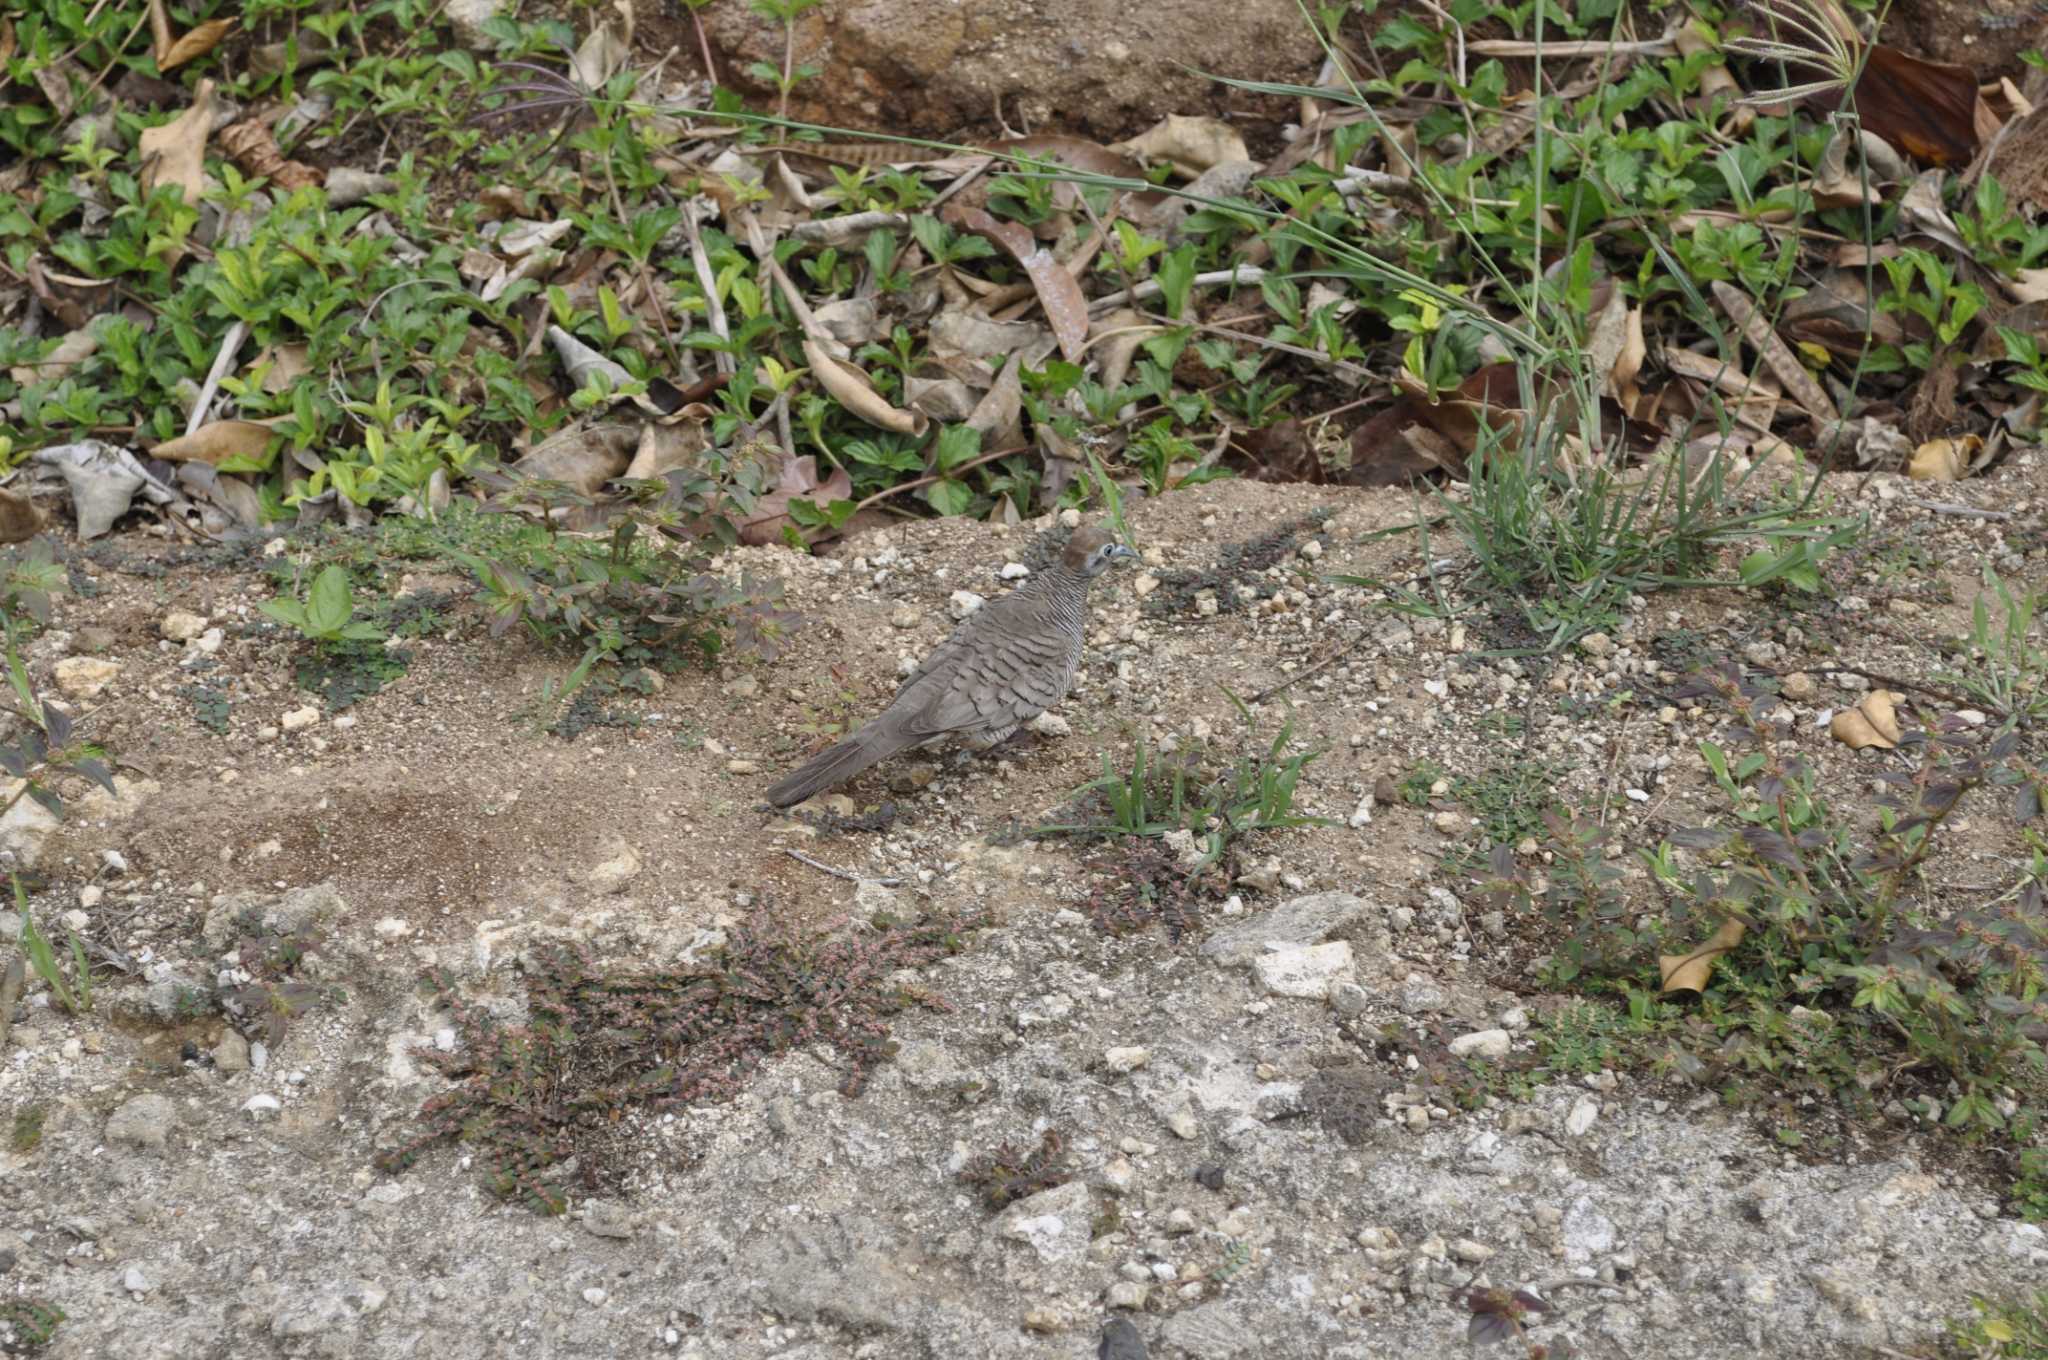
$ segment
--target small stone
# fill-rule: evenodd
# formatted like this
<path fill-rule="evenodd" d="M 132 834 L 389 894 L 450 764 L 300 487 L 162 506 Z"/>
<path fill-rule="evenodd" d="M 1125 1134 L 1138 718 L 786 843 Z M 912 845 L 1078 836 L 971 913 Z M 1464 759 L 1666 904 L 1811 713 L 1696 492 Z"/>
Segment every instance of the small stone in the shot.
<path fill-rule="evenodd" d="M 1143 572 L 1134 579 L 1132 587 L 1134 594 L 1141 599 L 1149 595 L 1158 589 L 1161 583 L 1160 579 L 1149 572 Z"/>
<path fill-rule="evenodd" d="M 730 774 L 748 776 L 757 775 L 762 772 L 762 767 L 759 762 L 747 759 L 734 759 L 727 762 L 725 771 Z"/>
<path fill-rule="evenodd" d="M 207 629 L 192 641 L 191 645 L 201 653 L 210 655 L 218 652 L 224 643 L 224 630 L 216 626 Z"/>
<path fill-rule="evenodd" d="M 1135 1046 L 1109 1048 L 1104 1055 L 1104 1064 L 1113 1071 L 1120 1073 L 1129 1073 L 1146 1065 L 1150 1056 L 1149 1049 Z"/>
<path fill-rule="evenodd" d="M 1183 1107 L 1175 1110 L 1167 1116 L 1166 1122 L 1170 1131 L 1183 1140 L 1192 1140 L 1199 1136 L 1200 1127 L 1191 1110 Z"/>
<path fill-rule="evenodd" d="M 889 616 L 888 622 L 892 627 L 904 630 L 913 629 L 921 623 L 923 618 L 922 611 L 909 604 L 897 605 Z"/>
<path fill-rule="evenodd" d="M 582 1220 L 585 1230 L 594 1236 L 616 1239 L 630 1239 L 634 1234 L 630 1215 L 623 1205 L 603 1200 L 589 1200 L 583 1207 Z"/>
<path fill-rule="evenodd" d="M 726 683 L 724 687 L 725 693 L 731 697 L 744 700 L 756 697 L 760 690 L 760 681 L 755 675 L 743 674 Z"/>
<path fill-rule="evenodd" d="M 1005 564 L 1000 570 L 1000 578 L 1007 581 L 1021 580 L 1028 577 L 1031 573 L 1029 568 L 1019 563 L 1011 562 Z"/>
<path fill-rule="evenodd" d="M 1818 687 L 1814 677 L 1804 672 L 1794 672 L 1783 677 L 1781 684 L 1781 693 L 1784 698 L 1796 702 L 1808 702 L 1816 696 Z"/>
<path fill-rule="evenodd" d="M 242 1110 L 253 1118 L 277 1114 L 281 1109 L 281 1103 L 278 1098 L 267 1093 L 259 1093 L 250 1097 L 242 1106 Z"/>
<path fill-rule="evenodd" d="M 121 669 L 120 663 L 95 657 L 73 656 L 56 662 L 53 673 L 57 688 L 65 697 L 76 700 L 90 700 L 101 694 L 119 673 Z"/>
<path fill-rule="evenodd" d="M 249 1043 L 237 1030 L 227 1029 L 211 1052 L 216 1070 L 225 1075 L 235 1075 L 248 1070 L 250 1066 Z"/>
<path fill-rule="evenodd" d="M 287 733 L 300 731 L 318 724 L 321 716 L 317 707 L 310 705 L 283 713 L 281 720 L 282 730 Z"/>
<path fill-rule="evenodd" d="M 1112 1308 L 1136 1311 L 1143 1309 L 1151 1291 L 1150 1285 L 1123 1280 L 1111 1284 L 1107 1299 L 1108 1305 Z"/>
<path fill-rule="evenodd" d="M 1591 632 L 1580 638 L 1578 644 L 1581 651 L 1590 656 L 1597 658 L 1603 658 L 1613 653 L 1614 647 L 1612 639 L 1605 632 Z"/>
<path fill-rule="evenodd" d="M 1575 1101 L 1565 1118 L 1564 1127 L 1567 1134 L 1574 1137 L 1584 1136 L 1592 1127 L 1599 1113 L 1599 1103 L 1588 1097 L 1581 1096 Z"/>
<path fill-rule="evenodd" d="M 159 622 L 159 632 L 163 638 L 176 642 L 186 642 L 198 639 L 206 629 L 207 621 L 204 617 L 185 610 L 173 610 L 166 613 Z"/>
<path fill-rule="evenodd" d="M 608 1297 L 607 1291 L 600 1287 L 593 1286 L 581 1290 L 581 1296 L 585 1302 L 593 1306 L 598 1306 L 604 1304 Z"/>
<path fill-rule="evenodd" d="M 176 1122 L 176 1109 L 168 1097 L 153 1094 L 133 1097 L 119 1106 L 109 1118 L 105 1127 L 105 1135 L 108 1142 L 121 1143 L 147 1150 L 160 1150 L 165 1148 L 169 1132 Z"/>
<path fill-rule="evenodd" d="M 1350 1016 L 1361 1014 L 1369 1003 L 1368 993 L 1355 982 L 1346 981 L 1337 983 L 1331 990 L 1329 999 L 1332 1007 L 1339 1015 Z"/>
<path fill-rule="evenodd" d="M 1435 1013 L 1444 1010 L 1450 1001 L 1443 988 L 1432 981 L 1419 975 L 1411 975 L 1404 983 L 1398 1003 L 1402 1012 L 1411 1016 Z"/>
<path fill-rule="evenodd" d="M 1195 596 L 1196 614 L 1201 617 L 1215 617 L 1219 611 L 1219 603 L 1217 593 L 1213 590 L 1198 591 Z"/>
<path fill-rule="evenodd" d="M 154 1285 L 139 1267 L 131 1265 L 124 1270 L 121 1280 L 122 1288 L 132 1294 L 139 1295 L 147 1294 L 154 1289 Z"/>
<path fill-rule="evenodd" d="M 977 593 L 963 589 L 953 591 L 949 597 L 948 610 L 950 614 L 956 621 L 963 620 L 983 606 L 986 602 L 984 597 Z"/>
<path fill-rule="evenodd" d="M 1252 967 L 1261 984 L 1270 994 L 1315 999 L 1327 998 L 1332 987 L 1353 970 L 1353 950 L 1349 942 L 1341 940 L 1319 945 L 1278 950 L 1254 958 Z"/>
<path fill-rule="evenodd" d="M 1324 550 L 1323 545 L 1320 541 L 1312 539 L 1302 543 L 1298 550 L 1298 555 L 1312 561 L 1321 557 Z"/>
<path fill-rule="evenodd" d="M 1472 1264 L 1482 1263 L 1495 1254 L 1494 1249 L 1471 1239 L 1459 1239 L 1450 1244 L 1450 1252 L 1460 1261 Z"/>
<path fill-rule="evenodd" d="M 1466 828 L 1468 820 L 1460 814 L 1447 809 L 1436 813 L 1431 817 L 1432 827 L 1441 834 L 1448 836 L 1460 835 Z"/>
<path fill-rule="evenodd" d="M 395 917 L 386 917 L 378 920 L 373 927 L 373 933 L 381 940 L 392 942 L 402 939 L 412 931 L 407 919 Z"/>
<path fill-rule="evenodd" d="M 1504 1058 L 1510 1053 L 1511 1037 L 1506 1029 L 1489 1029 L 1465 1034 L 1452 1039 L 1448 1045 L 1451 1055 L 1461 1057 L 1469 1056 L 1490 1059 Z"/>
<path fill-rule="evenodd" d="M 97 885 L 89 884 L 80 888 L 78 894 L 78 902 L 81 909 L 90 910 L 98 906 L 104 897 L 104 889 Z"/>
<path fill-rule="evenodd" d="M 619 837 L 613 836 L 605 847 L 610 853 L 590 870 L 587 881 L 593 890 L 602 894 L 612 894 L 622 891 L 642 870 L 642 861 L 636 850 Z"/>

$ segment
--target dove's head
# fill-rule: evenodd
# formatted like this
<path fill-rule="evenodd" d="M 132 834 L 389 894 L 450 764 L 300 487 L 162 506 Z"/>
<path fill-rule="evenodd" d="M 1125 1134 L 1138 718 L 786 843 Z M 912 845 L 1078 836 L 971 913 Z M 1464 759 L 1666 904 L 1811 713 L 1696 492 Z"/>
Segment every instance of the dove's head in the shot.
<path fill-rule="evenodd" d="M 1062 553 L 1062 567 L 1085 579 L 1093 579 L 1118 560 L 1138 560 L 1139 554 L 1134 550 L 1116 541 L 1108 531 L 1096 526 L 1087 526 L 1075 530 Z"/>

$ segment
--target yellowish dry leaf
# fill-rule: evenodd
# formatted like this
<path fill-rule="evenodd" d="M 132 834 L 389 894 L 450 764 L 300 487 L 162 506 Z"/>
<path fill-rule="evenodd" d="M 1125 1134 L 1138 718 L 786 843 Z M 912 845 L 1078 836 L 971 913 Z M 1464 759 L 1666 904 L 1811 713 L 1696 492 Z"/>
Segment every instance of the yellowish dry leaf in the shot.
<path fill-rule="evenodd" d="M 1680 991 L 1703 992 L 1710 978 L 1713 967 L 1720 957 L 1739 945 L 1746 931 L 1745 922 L 1730 918 L 1722 924 L 1708 942 L 1691 952 L 1680 955 L 1659 955 L 1659 963 L 1662 993 Z"/>
<path fill-rule="evenodd" d="M 229 419 L 210 423 L 189 434 L 160 443 L 150 450 L 151 456 L 170 461 L 198 461 L 217 467 L 231 459 L 260 460 L 275 433 L 270 425 L 256 421 Z"/>
<path fill-rule="evenodd" d="M 1949 482 L 1959 480 L 1965 476 L 1973 459 L 1982 446 L 1982 438 L 1974 434 L 1956 438 L 1946 437 L 1934 439 L 1920 445 L 1914 452 L 1908 465 L 1908 476 L 1915 480 Z"/>
<path fill-rule="evenodd" d="M 187 111 L 171 123 L 144 130 L 140 135 L 141 179 L 145 192 L 167 184 L 179 185 L 187 205 L 197 205 L 204 189 L 203 156 L 214 118 L 215 81 L 202 80 Z"/>
<path fill-rule="evenodd" d="M 811 370 L 830 395 L 856 417 L 876 427 L 920 437 L 928 426 L 928 419 L 922 412 L 897 410 L 874 390 L 865 374 L 855 367 L 833 358 L 816 341 L 805 339 L 803 349 Z"/>
<path fill-rule="evenodd" d="M 166 72 L 211 52 L 235 26 L 236 20 L 232 18 L 219 18 L 203 22 L 170 44 L 169 49 L 158 57 L 159 70 Z"/>
<path fill-rule="evenodd" d="M 1838 712 L 1830 723 L 1830 734 L 1853 750 L 1869 749 L 1895 749 L 1904 735 L 1896 715 L 1895 697 L 1887 691 L 1875 690 L 1865 696 L 1856 707 Z"/>

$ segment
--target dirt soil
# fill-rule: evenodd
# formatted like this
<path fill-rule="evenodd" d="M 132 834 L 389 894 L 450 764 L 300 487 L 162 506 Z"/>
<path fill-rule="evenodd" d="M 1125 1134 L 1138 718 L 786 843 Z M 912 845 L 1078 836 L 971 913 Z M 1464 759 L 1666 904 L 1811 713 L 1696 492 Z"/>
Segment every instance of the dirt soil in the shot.
<path fill-rule="evenodd" d="M 872 711 L 951 625 L 954 592 L 999 593 L 1005 563 L 1033 564 L 1044 527 L 920 521 L 864 535 L 823 559 L 745 548 L 724 566 L 779 572 L 807 621 L 780 662 L 674 676 L 655 694 L 606 700 L 625 724 L 551 736 L 533 715 L 568 660 L 515 637 L 492 642 L 474 602 L 453 600 L 394 684 L 345 711 L 308 714 L 291 670 L 303 647 L 267 625 L 260 560 L 210 562 L 141 532 L 72 558 L 77 586 L 31 651 L 36 680 L 54 695 L 58 661 L 85 654 L 119 663 L 104 690 L 69 705 L 119 762 L 121 797 L 82 796 L 62 825 L 0 827 L 37 882 L 36 919 L 74 925 L 129 971 L 105 971 L 90 1014 L 63 1014 L 32 976 L 0 1068 L 11 1116 L 0 1287 L 66 1312 L 46 1355 L 154 1360 L 264 1356 L 1094 1357 L 1106 1317 L 1128 1316 L 1157 1357 L 1467 1355 L 1466 1286 L 1538 1287 L 1557 1309 L 1535 1329 L 1597 1357 L 1856 1356 L 1924 1347 L 1976 1292 L 2006 1293 L 2044 1278 L 2048 1241 L 1906 1109 L 1795 1152 L 1712 1090 L 1612 1071 L 1459 1105 L 1427 1090 L 1417 1070 L 1458 1036 L 1494 1029 L 1525 1053 L 1545 926 L 1485 911 L 1441 857 L 1483 835 L 1479 809 L 1374 798 L 1424 763 L 1471 778 L 1520 768 L 1639 848 L 1715 809 L 1695 748 L 1713 715 L 1666 698 L 1698 658 L 1812 677 L 1782 727 L 1840 797 L 1900 758 L 1832 743 L 1825 720 L 1869 683 L 1837 666 L 1924 680 L 1943 666 L 1933 642 L 1963 632 L 1982 563 L 2042 581 L 2048 460 L 2023 452 L 1987 481 L 1939 489 L 1886 477 L 1832 479 L 1825 494 L 1872 525 L 1815 602 L 1707 592 L 1638 599 L 1623 626 L 1552 663 L 1489 653 L 1521 639 L 1512 619 L 1400 617 L 1340 574 L 1403 582 L 1425 569 L 1409 493 L 1222 482 L 1131 507 L 1146 564 L 1099 583 L 1080 686 L 1059 712 L 1069 731 L 998 761 L 896 760 L 853 784 L 842 814 L 894 807 L 882 830 L 833 829 L 766 812 L 759 794 L 839 721 Z M 552 1219 L 495 1197 L 467 1151 L 437 1149 L 396 1177 L 371 1168 L 447 1082 L 416 1051 L 459 1042 L 451 1015 L 417 984 L 436 967 L 474 1004 L 517 1015 L 537 947 L 568 939 L 623 967 L 704 955 L 753 911 L 803 922 L 986 913 L 958 953 L 901 980 L 953 1007 L 897 1016 L 895 1057 L 852 1099 L 831 1051 L 808 1046 L 770 1061 L 735 1098 L 622 1121 L 613 1186 Z M 1263 837 L 1229 899 L 1185 935 L 1104 936 L 1085 913 L 1104 881 L 1073 842 L 1014 840 L 1135 743 L 1263 747 L 1288 721 L 1310 764 L 1296 806 L 1333 822 Z M 296 1017 L 282 1037 L 233 1031 L 211 1000 L 239 917 L 318 929 L 318 982 L 345 991 Z M 2008 881 L 2024 843 L 2006 817 L 1967 807 L 1934 890 L 1963 901 Z M 1060 1135 L 1070 1180 L 994 1213 L 956 1175 L 974 1156 Z M 222 631 L 181 643 L 160 635 L 174 610 Z M 902 885 L 847 882 L 788 853 Z"/>

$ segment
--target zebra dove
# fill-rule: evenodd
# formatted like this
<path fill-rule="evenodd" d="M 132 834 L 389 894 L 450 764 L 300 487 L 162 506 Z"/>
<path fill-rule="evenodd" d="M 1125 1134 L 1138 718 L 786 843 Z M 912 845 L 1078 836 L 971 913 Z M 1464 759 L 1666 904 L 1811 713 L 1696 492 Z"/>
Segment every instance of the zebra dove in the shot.
<path fill-rule="evenodd" d="M 1139 556 L 1097 527 L 1076 529 L 1057 564 L 1033 576 L 1010 594 L 979 607 L 914 671 L 880 715 L 773 786 L 766 798 L 775 807 L 789 807 L 838 785 L 898 752 L 951 739 L 977 750 L 987 750 L 1060 701 L 1072 687 L 1083 649 L 1086 595 L 1092 580 L 1116 561 Z"/>

